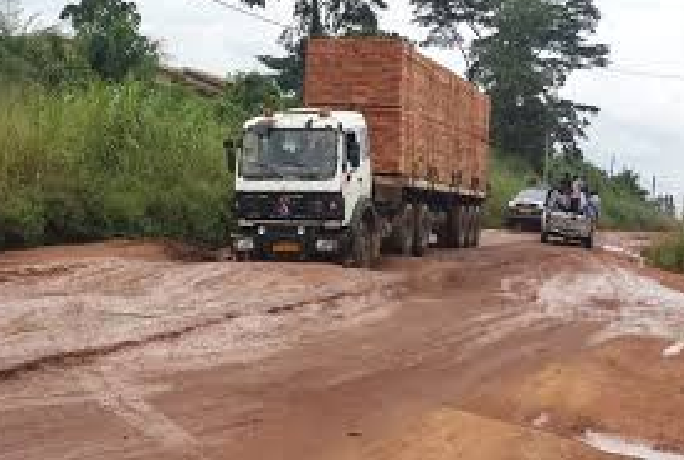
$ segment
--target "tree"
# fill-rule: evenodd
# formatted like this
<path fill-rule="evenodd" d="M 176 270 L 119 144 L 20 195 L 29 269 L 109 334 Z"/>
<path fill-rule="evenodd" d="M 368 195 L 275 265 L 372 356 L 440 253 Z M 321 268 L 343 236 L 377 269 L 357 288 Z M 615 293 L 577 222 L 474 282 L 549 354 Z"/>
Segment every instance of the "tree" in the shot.
<path fill-rule="evenodd" d="M 73 84 L 82 81 L 88 74 L 88 65 L 70 40 L 53 28 L 37 28 L 35 23 L 37 16 L 26 17 L 20 7 L 20 2 L 13 0 L 6 0 L 0 4 L 0 75 L 3 79 L 23 83 L 42 83 L 48 88 L 55 88 L 65 84 Z"/>
<path fill-rule="evenodd" d="M 70 21 L 91 67 L 104 80 L 120 82 L 132 74 L 141 75 L 154 72 L 159 60 L 158 45 L 140 33 L 141 18 L 135 3 L 118 0 L 81 0 L 80 4 L 69 4 L 62 11 L 60 19 Z"/>
<path fill-rule="evenodd" d="M 247 73 L 237 73 L 229 77 L 230 83 L 227 85 L 224 97 L 224 102 L 221 106 L 222 114 L 222 118 L 243 120 L 261 113 L 266 106 L 273 109 L 277 109 L 281 108 L 282 103 L 280 90 L 273 77 L 269 75 L 262 74 L 257 72 L 251 72 Z"/>
<path fill-rule="evenodd" d="M 471 0 L 412 0 L 418 23 L 431 29 L 425 44 L 460 47 L 467 65 L 467 78 L 480 84 L 492 98 L 492 122 L 494 141 L 501 148 L 526 157 L 538 167 L 542 164 L 543 154 L 549 140 L 568 156 L 579 157 L 582 153 L 577 141 L 585 137 L 590 115 L 599 112 L 599 108 L 559 98 L 553 90 L 563 87 L 574 70 L 606 66 L 609 51 L 607 45 L 591 43 L 588 38 L 594 33 L 601 15 L 591 0 L 484 0 L 476 2 Z M 467 35 L 474 37 L 468 50 L 463 47 Z"/>
<path fill-rule="evenodd" d="M 304 77 L 305 54 L 306 38 L 313 38 L 329 36 L 348 36 L 355 35 L 366 36 L 384 34 L 379 30 L 376 11 L 388 8 L 385 0 L 296 0 L 294 12 L 295 26 L 284 31 L 281 35 L 279 42 L 284 48 L 287 55 L 283 57 L 269 56 L 259 56 L 259 60 L 265 65 L 277 73 L 276 79 L 281 89 L 286 92 L 301 96 Z M 265 0 L 242 0 L 251 6 L 265 6 Z"/>

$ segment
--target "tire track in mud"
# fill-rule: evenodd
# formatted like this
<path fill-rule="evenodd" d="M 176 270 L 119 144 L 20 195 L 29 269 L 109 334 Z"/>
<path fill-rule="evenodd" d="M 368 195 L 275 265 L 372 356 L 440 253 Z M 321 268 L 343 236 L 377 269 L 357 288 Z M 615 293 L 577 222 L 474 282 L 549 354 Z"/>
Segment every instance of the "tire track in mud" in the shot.
<path fill-rule="evenodd" d="M 221 325 L 241 317 L 239 313 L 229 312 L 216 317 L 210 318 L 200 322 L 175 329 L 156 333 L 139 339 L 124 340 L 109 344 L 87 347 L 76 350 L 61 351 L 41 356 L 14 364 L 0 369 L 0 381 L 17 378 L 26 373 L 38 371 L 48 367 L 71 368 L 92 364 L 98 359 L 121 352 L 151 345 L 180 339 L 186 335 Z M 351 293 L 336 293 L 302 301 L 288 303 L 267 308 L 265 312 L 270 315 L 277 315 L 289 313 L 294 313 L 311 305 L 333 304 L 339 301 L 347 299 L 362 299 L 377 292 L 372 288 L 361 292 Z M 388 290 L 382 294 L 387 301 L 398 292 L 394 290 Z M 384 286 L 386 290 L 390 286 Z"/>

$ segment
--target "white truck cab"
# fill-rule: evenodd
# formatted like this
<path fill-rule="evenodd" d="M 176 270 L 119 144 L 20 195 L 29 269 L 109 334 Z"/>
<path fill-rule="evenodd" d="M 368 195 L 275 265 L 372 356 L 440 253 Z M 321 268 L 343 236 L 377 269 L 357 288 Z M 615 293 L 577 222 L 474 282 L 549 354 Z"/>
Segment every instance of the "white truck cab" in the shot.
<path fill-rule="evenodd" d="M 245 123 L 241 148 L 236 150 L 236 170 L 235 208 L 238 230 L 233 236 L 234 249 L 240 256 L 291 255 L 333 255 L 344 251 L 349 239 L 348 231 L 359 203 L 371 201 L 373 180 L 366 120 L 359 112 L 329 111 L 314 109 L 296 109 L 285 112 L 255 118 Z"/>

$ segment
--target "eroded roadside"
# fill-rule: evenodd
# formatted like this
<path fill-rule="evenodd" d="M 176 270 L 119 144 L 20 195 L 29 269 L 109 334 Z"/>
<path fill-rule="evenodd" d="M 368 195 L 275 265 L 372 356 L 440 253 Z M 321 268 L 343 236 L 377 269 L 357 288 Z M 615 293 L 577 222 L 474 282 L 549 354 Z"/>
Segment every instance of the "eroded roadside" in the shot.
<path fill-rule="evenodd" d="M 96 458 L 113 459 L 189 458 L 294 459 L 447 459 L 458 453 L 463 458 L 611 458 L 581 441 L 586 432 L 606 433 L 649 442 L 666 452 L 684 452 L 684 431 L 675 414 L 684 412 L 683 391 L 671 382 L 684 382 L 684 358 L 675 352 L 679 332 L 684 330 L 684 299 L 674 279 L 665 287 L 635 262 L 614 252 L 538 245 L 534 237 L 491 232 L 479 250 L 435 253 L 425 260 L 390 260 L 381 271 L 369 273 L 312 264 L 250 264 L 181 262 L 164 248 L 132 245 L 79 248 L 72 257 L 59 250 L 0 258 L 0 293 L 2 299 L 0 359 L 0 456 L 4 459 Z M 610 238 L 610 247 L 633 245 L 619 236 Z"/>

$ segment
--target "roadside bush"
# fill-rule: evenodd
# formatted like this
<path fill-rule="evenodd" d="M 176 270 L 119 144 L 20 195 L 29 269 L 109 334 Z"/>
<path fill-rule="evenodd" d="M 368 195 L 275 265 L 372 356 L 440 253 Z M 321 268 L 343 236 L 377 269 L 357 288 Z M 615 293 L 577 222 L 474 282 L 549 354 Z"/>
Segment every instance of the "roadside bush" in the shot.
<path fill-rule="evenodd" d="M 680 230 L 665 237 L 645 251 L 645 256 L 653 266 L 669 271 L 677 273 L 684 274 L 684 229 L 680 228 Z"/>
<path fill-rule="evenodd" d="M 209 244 L 219 244 L 224 241 L 230 224 L 229 207 L 232 180 L 223 160 L 222 141 L 229 130 L 217 120 L 217 106 L 200 98 L 141 83 L 132 82 L 121 85 L 92 84 L 86 88 L 53 94 L 35 86 L 15 86 L 3 88 L 0 99 L 0 247 L 85 241 L 113 236 L 165 236 Z"/>

